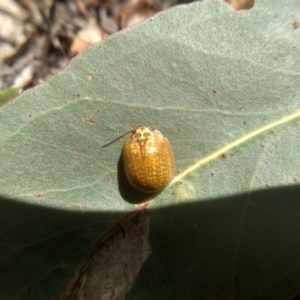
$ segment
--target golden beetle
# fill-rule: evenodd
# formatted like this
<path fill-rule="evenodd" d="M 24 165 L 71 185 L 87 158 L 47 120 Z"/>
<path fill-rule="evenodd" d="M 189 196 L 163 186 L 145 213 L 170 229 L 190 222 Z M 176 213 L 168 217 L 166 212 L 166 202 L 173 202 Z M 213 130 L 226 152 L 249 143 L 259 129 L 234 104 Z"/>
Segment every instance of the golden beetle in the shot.
<path fill-rule="evenodd" d="M 158 192 L 165 188 L 169 184 L 173 177 L 175 168 L 175 161 L 173 152 L 170 144 L 167 138 L 166 138 L 157 130 L 153 130 L 146 126 L 140 126 L 129 136 L 124 145 L 123 150 L 123 157 L 125 172 L 130 183 L 138 190 L 147 193 L 153 193 Z"/>

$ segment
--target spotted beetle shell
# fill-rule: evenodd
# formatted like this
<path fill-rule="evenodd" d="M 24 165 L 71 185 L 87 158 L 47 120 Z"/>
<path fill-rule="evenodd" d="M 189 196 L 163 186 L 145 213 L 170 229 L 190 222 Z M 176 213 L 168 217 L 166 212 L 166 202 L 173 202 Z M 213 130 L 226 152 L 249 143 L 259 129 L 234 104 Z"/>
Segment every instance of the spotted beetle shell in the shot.
<path fill-rule="evenodd" d="M 175 168 L 175 161 L 173 152 L 169 142 L 158 130 L 152 130 L 147 126 L 142 126 L 137 128 L 133 134 L 129 136 L 124 145 L 123 150 L 123 157 L 125 172 L 129 181 L 137 190 L 148 193 L 152 193 L 160 191 L 166 187 L 169 184 L 173 177 Z"/>

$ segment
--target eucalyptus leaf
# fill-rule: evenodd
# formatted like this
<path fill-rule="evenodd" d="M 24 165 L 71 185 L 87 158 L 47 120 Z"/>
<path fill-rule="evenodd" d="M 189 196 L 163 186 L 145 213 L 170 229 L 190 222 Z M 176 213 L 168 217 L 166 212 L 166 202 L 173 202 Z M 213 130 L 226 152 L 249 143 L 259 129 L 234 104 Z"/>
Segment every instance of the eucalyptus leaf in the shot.
<path fill-rule="evenodd" d="M 300 186 L 300 150 L 300 29 L 292 26 L 300 15 L 299 0 L 257 0 L 252 10 L 236 12 L 221 0 L 207 0 L 173 8 L 94 45 L 75 58 L 65 70 L 43 85 L 24 93 L 16 100 L 2 107 L 0 133 L 1 226 L 0 265 L 0 299 L 57 299 L 64 291 L 92 245 L 123 216 L 137 208 L 135 204 L 147 199 L 131 190 L 124 177 L 121 154 L 125 137 L 102 149 L 103 145 L 125 130 L 144 124 L 160 130 L 170 141 L 176 157 L 176 177 L 170 186 L 149 203 L 151 253 L 127 299 L 290 299 L 299 293 L 300 271 Z"/>

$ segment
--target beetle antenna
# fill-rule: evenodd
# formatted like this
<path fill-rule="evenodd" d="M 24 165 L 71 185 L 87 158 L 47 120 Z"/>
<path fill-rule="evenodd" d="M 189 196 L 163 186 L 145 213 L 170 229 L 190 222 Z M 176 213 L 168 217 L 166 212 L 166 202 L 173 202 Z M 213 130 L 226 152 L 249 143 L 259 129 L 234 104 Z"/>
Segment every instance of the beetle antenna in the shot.
<path fill-rule="evenodd" d="M 132 128 L 129 130 L 128 130 L 120 135 L 119 133 L 116 137 L 115 135 L 115 138 L 102 146 L 102 148 L 104 148 L 110 145 L 124 136 L 129 133 L 132 133 L 136 130 Z"/>

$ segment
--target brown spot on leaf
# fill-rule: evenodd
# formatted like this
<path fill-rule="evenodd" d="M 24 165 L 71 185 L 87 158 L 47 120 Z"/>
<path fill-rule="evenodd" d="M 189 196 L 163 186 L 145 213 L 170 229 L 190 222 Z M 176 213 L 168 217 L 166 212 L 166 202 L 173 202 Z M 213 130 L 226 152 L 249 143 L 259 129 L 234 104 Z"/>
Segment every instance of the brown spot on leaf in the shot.
<path fill-rule="evenodd" d="M 87 117 L 83 117 L 82 120 L 83 121 L 87 121 L 93 124 L 99 123 L 96 121 L 98 120 L 96 120 L 92 118 Z"/>
<path fill-rule="evenodd" d="M 300 26 L 300 19 L 296 19 L 293 24 L 293 28 L 296 29 L 298 29 Z"/>

